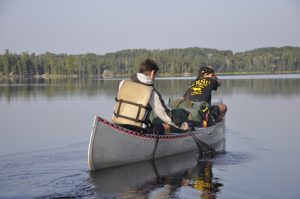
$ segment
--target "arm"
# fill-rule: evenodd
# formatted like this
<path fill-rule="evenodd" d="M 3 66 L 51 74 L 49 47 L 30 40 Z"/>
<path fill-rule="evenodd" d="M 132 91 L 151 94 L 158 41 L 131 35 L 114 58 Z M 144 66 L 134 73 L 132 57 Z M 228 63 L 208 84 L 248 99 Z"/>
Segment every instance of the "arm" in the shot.
<path fill-rule="evenodd" d="M 212 77 L 218 82 L 218 87 L 221 86 L 221 82 L 218 77 L 217 77 L 215 73 L 214 73 Z"/>
<path fill-rule="evenodd" d="M 164 102 L 159 94 L 154 90 L 151 95 L 149 103 L 153 110 L 156 115 L 165 123 L 175 127 L 178 128 L 173 122 L 172 120 L 167 113 L 166 110 L 167 107 L 165 106 Z"/>
<path fill-rule="evenodd" d="M 211 77 L 217 81 L 218 83 L 218 87 L 221 86 L 221 83 L 219 79 L 216 75 L 213 67 L 212 66 L 208 66 L 211 70 L 212 68 L 212 72 L 214 73 L 210 73 L 209 76 L 210 77 Z"/>
<path fill-rule="evenodd" d="M 153 110 L 156 115 L 165 123 L 176 128 L 178 128 L 184 130 L 188 130 L 189 128 L 188 124 L 186 122 L 182 123 L 180 127 L 179 127 L 173 122 L 171 117 L 166 113 L 170 111 L 166 106 L 160 94 L 155 90 L 154 89 L 151 95 L 149 103 Z"/>

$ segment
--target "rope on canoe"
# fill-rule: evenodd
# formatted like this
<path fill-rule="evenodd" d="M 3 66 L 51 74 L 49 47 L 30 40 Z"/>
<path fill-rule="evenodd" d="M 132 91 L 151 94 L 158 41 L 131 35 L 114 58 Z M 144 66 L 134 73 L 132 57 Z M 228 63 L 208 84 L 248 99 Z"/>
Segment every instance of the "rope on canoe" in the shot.
<path fill-rule="evenodd" d="M 154 148 L 152 154 L 152 160 L 154 160 L 155 156 L 155 152 L 156 152 L 159 139 L 159 136 L 157 136 L 157 139 L 156 139 Z"/>

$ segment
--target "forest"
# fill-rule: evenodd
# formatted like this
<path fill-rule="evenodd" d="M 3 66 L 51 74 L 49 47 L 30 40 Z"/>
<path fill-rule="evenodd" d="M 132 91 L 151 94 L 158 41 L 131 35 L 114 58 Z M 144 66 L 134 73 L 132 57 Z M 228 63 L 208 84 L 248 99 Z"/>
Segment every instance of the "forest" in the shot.
<path fill-rule="evenodd" d="M 66 76 L 75 75 L 80 77 L 93 76 L 99 76 L 108 71 L 112 74 L 125 76 L 137 72 L 138 66 L 144 59 L 149 58 L 153 59 L 160 65 L 160 74 L 165 75 L 181 75 L 185 73 L 196 74 L 200 67 L 209 65 L 214 66 L 217 73 L 230 74 L 244 74 L 267 73 L 300 73 L 300 47 L 293 47 L 287 46 L 278 48 L 275 47 L 261 48 L 243 52 L 235 52 L 228 50 L 219 50 L 215 49 L 194 47 L 190 48 L 166 49 L 162 50 L 132 49 L 123 50 L 112 53 L 101 55 L 90 53 L 76 55 L 66 54 L 55 54 L 48 52 L 38 55 L 32 53 L 24 52 L 20 54 L 12 53 L 7 50 L 2 54 L 0 54 L 0 77 L 11 76 L 19 76 L 28 77 L 45 75 L 54 76 Z"/>

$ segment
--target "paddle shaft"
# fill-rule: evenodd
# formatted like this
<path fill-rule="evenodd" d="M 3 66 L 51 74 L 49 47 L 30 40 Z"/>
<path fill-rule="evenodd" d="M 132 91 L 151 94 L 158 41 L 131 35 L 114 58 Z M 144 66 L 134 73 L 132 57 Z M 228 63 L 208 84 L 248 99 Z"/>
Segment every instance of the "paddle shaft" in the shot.
<path fill-rule="evenodd" d="M 192 133 L 191 134 L 191 135 L 194 140 L 195 141 L 199 151 L 199 156 L 202 156 L 199 158 L 206 158 L 204 157 L 212 158 L 215 153 L 215 149 L 209 145 L 205 143 L 199 139 Z"/>

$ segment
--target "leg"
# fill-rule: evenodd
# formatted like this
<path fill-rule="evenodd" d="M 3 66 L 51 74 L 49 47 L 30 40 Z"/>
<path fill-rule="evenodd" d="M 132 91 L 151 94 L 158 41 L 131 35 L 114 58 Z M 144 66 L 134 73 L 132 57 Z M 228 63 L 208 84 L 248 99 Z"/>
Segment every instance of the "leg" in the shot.
<path fill-rule="evenodd" d="M 164 123 L 162 124 L 164 128 L 164 134 L 170 134 L 170 125 Z"/>
<path fill-rule="evenodd" d="M 219 117 L 221 121 L 223 119 L 227 111 L 227 106 L 225 104 L 221 103 L 222 104 L 218 104 L 218 106 L 220 110 L 220 117 Z"/>

